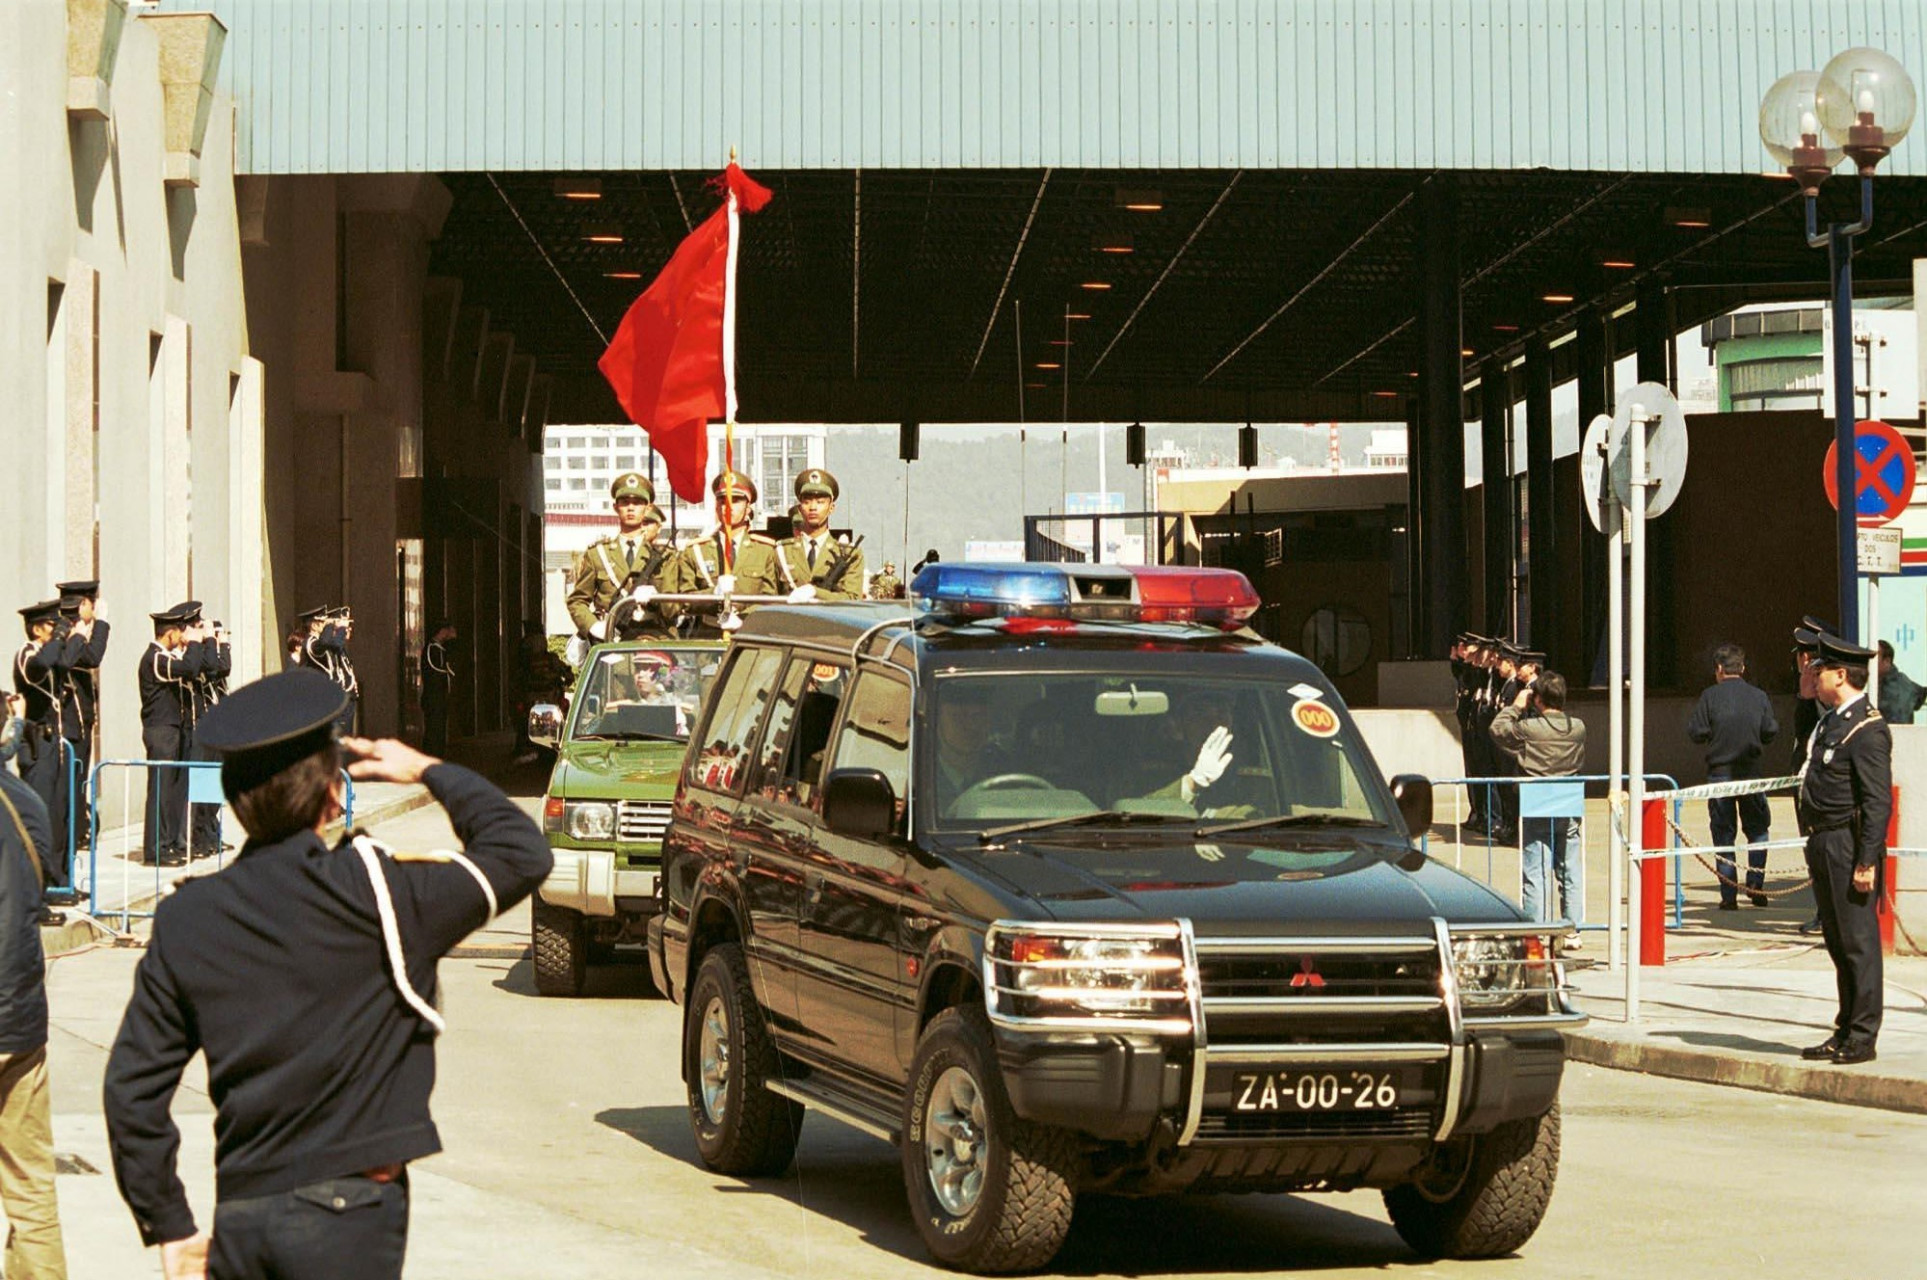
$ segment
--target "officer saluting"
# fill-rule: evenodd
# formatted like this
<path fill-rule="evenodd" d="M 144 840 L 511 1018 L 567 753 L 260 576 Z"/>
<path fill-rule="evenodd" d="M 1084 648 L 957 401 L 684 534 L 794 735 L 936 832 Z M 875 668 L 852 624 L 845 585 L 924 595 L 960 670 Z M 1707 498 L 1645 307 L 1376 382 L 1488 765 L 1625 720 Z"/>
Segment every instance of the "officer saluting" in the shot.
<path fill-rule="evenodd" d="M 712 534 L 683 548 L 672 563 L 665 582 L 665 591 L 688 594 L 711 592 L 721 595 L 782 595 L 776 561 L 777 542 L 765 535 L 748 533 L 748 523 L 758 497 L 754 484 L 743 473 L 724 469 L 711 484 L 718 527 Z M 704 619 L 697 628 L 698 634 L 721 635 L 721 623 Z"/>
<path fill-rule="evenodd" d="M 194 878 L 162 901 L 105 1074 L 105 1112 L 115 1175 L 145 1243 L 160 1246 L 166 1275 L 398 1277 L 404 1260 L 408 1210 L 407 1164 L 442 1147 L 428 1107 L 435 1073 L 437 962 L 463 937 L 531 892 L 553 865 L 545 838 L 512 801 L 478 775 L 393 741 L 335 740 L 346 693 L 318 672 L 296 669 L 246 685 L 207 714 L 200 739 L 222 757 L 222 788 L 249 837 L 234 864 L 218 874 Z M 395 856 L 360 834 L 329 848 L 318 833 L 341 813 L 340 766 L 344 747 L 357 779 L 424 784 L 447 811 L 464 852 Z M 196 1052 L 204 1053 L 215 1118 L 217 1194 L 211 1233 L 199 1230 L 176 1170 L 179 1135 L 169 1109 L 184 1068 Z"/>
<path fill-rule="evenodd" d="M 860 544 L 832 534 L 828 525 L 841 491 L 836 478 L 823 468 L 807 468 L 794 481 L 799 521 L 792 535 L 777 546 L 777 569 L 791 600 L 863 598 L 864 591 L 864 562 Z"/>
<path fill-rule="evenodd" d="M 659 540 L 661 513 L 654 505 L 655 490 L 647 477 L 636 471 L 617 476 L 610 488 L 618 524 L 617 532 L 592 544 L 577 557 L 566 604 L 580 637 L 598 641 L 617 638 L 608 619 L 619 595 L 627 590 L 644 604 L 662 587 L 675 547 Z"/>
<path fill-rule="evenodd" d="M 896 563 L 892 561 L 885 561 L 882 570 L 871 583 L 870 594 L 872 599 L 889 600 L 900 598 L 903 592 L 903 583 L 896 570 Z"/>
<path fill-rule="evenodd" d="M 69 702 L 69 675 L 84 645 L 61 623 L 59 599 L 21 608 L 27 639 L 14 661 L 14 687 L 24 700 L 23 733 L 18 752 L 18 773 L 45 802 L 51 823 L 49 847 L 40 851 L 46 883 L 64 887 L 68 882 L 66 858 L 70 788 L 63 709 Z"/>
<path fill-rule="evenodd" d="M 84 789 L 90 776 L 94 737 L 99 723 L 99 671 L 112 630 L 107 620 L 97 615 L 98 580 L 80 580 L 55 584 L 61 598 L 61 615 L 69 620 L 73 635 L 82 641 L 68 680 L 69 699 L 62 712 L 63 728 L 75 757 L 74 786 Z M 84 800 L 75 806 L 76 844 L 88 842 L 90 834 L 90 814 Z"/>
<path fill-rule="evenodd" d="M 1823 633 L 1815 659 L 1819 702 L 1827 709 L 1811 735 L 1798 798 L 1799 826 L 1807 840 L 1805 854 L 1818 905 L 1822 934 L 1838 975 L 1840 1002 L 1833 1033 L 1824 1042 L 1802 1050 L 1802 1058 L 1846 1064 L 1873 1061 L 1883 1013 L 1883 962 L 1876 914 L 1891 810 L 1891 732 L 1864 692 L 1875 652 Z"/>

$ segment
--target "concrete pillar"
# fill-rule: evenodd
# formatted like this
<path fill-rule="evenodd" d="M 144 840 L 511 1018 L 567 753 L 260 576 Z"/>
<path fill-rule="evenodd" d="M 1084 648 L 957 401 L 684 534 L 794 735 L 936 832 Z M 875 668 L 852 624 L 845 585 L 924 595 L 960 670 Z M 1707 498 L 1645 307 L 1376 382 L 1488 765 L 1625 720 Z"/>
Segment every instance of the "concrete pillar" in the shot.
<path fill-rule="evenodd" d="M 1570 681 L 1594 683 L 1595 669 L 1602 653 L 1608 606 L 1607 583 L 1607 540 L 1582 513 L 1577 519 L 1579 572 L 1582 584 L 1581 608 L 1573 612 L 1580 624 L 1575 645 L 1563 661 Z M 1595 416 L 1611 413 L 1609 321 L 1603 311 L 1590 310 L 1580 318 L 1575 343 L 1579 428 L 1582 437 Z M 1603 666 L 1597 674 L 1598 681 L 1604 681 Z M 1569 522 L 1562 522 L 1560 528 L 1575 527 Z M 1566 571 L 1570 574 L 1574 567 L 1568 562 Z"/>
<path fill-rule="evenodd" d="M 1530 633 L 1532 646 L 1549 653 L 1556 649 L 1555 628 L 1565 602 L 1561 558 L 1556 532 L 1553 469 L 1551 368 L 1548 348 L 1543 340 L 1534 340 L 1527 349 L 1525 391 L 1528 498 L 1527 506 Z"/>
<path fill-rule="evenodd" d="M 1420 258 L 1421 403 L 1418 428 L 1407 455 L 1418 460 L 1425 528 L 1422 540 L 1423 574 L 1414 584 L 1414 594 L 1423 596 L 1426 630 L 1423 638 L 1426 657 L 1442 658 L 1450 648 L 1453 635 L 1464 626 L 1467 571 L 1464 531 L 1464 422 L 1458 202 L 1456 187 L 1450 175 L 1437 174 L 1422 187 L 1419 223 L 1424 242 Z"/>
<path fill-rule="evenodd" d="M 1484 605 L 1483 627 L 1490 636 L 1504 638 L 1512 634 L 1511 593 L 1512 554 L 1516 537 L 1506 436 L 1506 419 L 1510 398 L 1509 377 L 1500 360 L 1488 359 L 1482 369 L 1480 391 L 1482 410 L 1481 473 Z"/>

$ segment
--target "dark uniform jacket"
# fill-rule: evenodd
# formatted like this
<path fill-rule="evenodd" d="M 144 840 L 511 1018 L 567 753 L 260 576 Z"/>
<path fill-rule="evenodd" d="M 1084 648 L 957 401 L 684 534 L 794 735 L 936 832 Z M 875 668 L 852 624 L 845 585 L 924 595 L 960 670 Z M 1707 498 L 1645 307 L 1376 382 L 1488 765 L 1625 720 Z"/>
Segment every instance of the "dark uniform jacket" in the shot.
<path fill-rule="evenodd" d="M 441 1145 L 428 1108 L 435 1070 L 433 1029 L 402 997 L 388 969 L 376 900 L 366 866 L 346 842 L 331 849 L 309 831 L 272 844 L 246 843 L 234 864 L 217 875 L 195 878 L 162 902 L 106 1072 L 105 1109 L 115 1174 L 147 1244 L 186 1238 L 196 1226 L 175 1167 L 179 1138 L 169 1107 L 184 1068 L 197 1050 L 205 1053 L 215 1119 L 217 1194 L 220 1199 L 258 1197 L 433 1154 Z M 521 901 L 547 876 L 553 858 L 539 829 L 503 792 L 469 770 L 446 763 L 431 767 L 423 781 L 445 809 L 469 860 L 489 882 L 498 911 Z M 468 868 L 447 861 L 381 859 L 393 901 L 409 983 L 432 1001 L 439 958 L 487 919 L 490 904 Z"/>
<path fill-rule="evenodd" d="M 187 645 L 179 656 L 164 648 L 157 641 L 152 643 L 142 658 L 138 674 L 141 699 L 141 722 L 145 729 L 168 728 L 183 729 L 189 722 L 191 692 L 189 686 L 200 673 L 204 657 L 203 647 L 198 644 Z"/>
<path fill-rule="evenodd" d="M 198 643 L 201 653 L 201 668 L 198 674 L 186 687 L 191 723 L 196 722 L 226 695 L 227 679 L 232 670 L 231 645 L 219 643 L 211 636 Z"/>
<path fill-rule="evenodd" d="M 453 673 L 446 647 L 442 642 L 431 640 L 425 644 L 422 655 L 422 700 L 425 706 L 447 706 L 452 685 Z"/>
<path fill-rule="evenodd" d="M 1726 773 L 1735 778 L 1756 778 L 1763 746 L 1772 741 L 1779 731 L 1768 695 L 1744 679 L 1721 680 L 1704 690 L 1686 724 L 1688 739 L 1704 746 L 1708 771 Z"/>
<path fill-rule="evenodd" d="M 16 655 L 14 671 L 15 692 L 23 697 L 25 703 L 24 718 L 33 725 L 57 726 L 62 723 L 61 711 L 66 698 L 71 669 L 84 647 L 79 637 L 57 635 L 36 649 L 24 645 Z"/>
<path fill-rule="evenodd" d="M 0 789 L 18 813 L 32 847 L 26 846 L 12 816 L 0 805 L 0 1054 L 30 1053 L 47 1043 L 48 1010 L 45 992 L 44 961 L 39 928 L 43 892 L 40 880 L 41 853 L 51 843 L 51 827 L 45 804 L 26 782 L 0 769 Z"/>
<path fill-rule="evenodd" d="M 1803 834 L 1852 828 L 1855 833 L 1855 866 L 1876 866 L 1884 855 L 1892 804 L 1891 781 L 1891 732 L 1864 694 L 1847 706 L 1822 716 L 1814 735 L 1799 794 L 1798 815 Z"/>
<path fill-rule="evenodd" d="M 65 735 L 70 741 L 82 741 L 88 738 L 98 723 L 99 669 L 104 657 L 111 628 L 105 619 L 95 618 L 91 638 L 82 642 L 78 636 L 72 637 L 77 643 L 75 657 L 67 684 L 67 696 L 63 703 L 62 716 Z"/>

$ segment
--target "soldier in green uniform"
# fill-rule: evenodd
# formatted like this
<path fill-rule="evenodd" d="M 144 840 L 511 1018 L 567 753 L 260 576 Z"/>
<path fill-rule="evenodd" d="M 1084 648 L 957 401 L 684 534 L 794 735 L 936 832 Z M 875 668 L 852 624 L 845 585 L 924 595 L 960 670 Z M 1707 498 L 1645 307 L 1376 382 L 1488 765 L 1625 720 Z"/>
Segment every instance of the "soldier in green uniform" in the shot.
<path fill-rule="evenodd" d="M 882 570 L 871 583 L 870 592 L 871 598 L 879 600 L 894 600 L 902 597 L 904 590 L 903 582 L 897 574 L 895 561 L 885 561 Z"/>
<path fill-rule="evenodd" d="M 719 595 L 784 595 L 777 566 L 777 543 L 766 535 L 748 532 L 748 524 L 757 499 L 757 489 L 746 475 L 726 468 L 711 484 L 718 526 L 711 534 L 684 547 L 671 562 L 661 586 L 665 592 L 687 594 L 714 592 Z M 734 628 L 723 625 L 733 615 L 718 608 L 664 606 L 664 612 L 691 613 L 698 618 L 696 634 L 712 636 Z"/>
<path fill-rule="evenodd" d="M 654 486 L 641 473 L 631 472 L 618 476 L 610 488 L 618 523 L 617 532 L 590 545 L 577 557 L 572 584 L 565 603 L 581 638 L 588 640 L 614 639 L 610 616 L 618 597 L 626 593 L 646 606 L 656 591 L 664 588 L 675 548 L 659 540 L 661 513 L 653 506 Z"/>
<path fill-rule="evenodd" d="M 841 490 L 835 477 L 824 468 L 810 468 L 798 474 L 795 483 L 799 521 L 793 534 L 777 546 L 777 565 L 782 587 L 792 601 L 816 599 L 858 599 L 864 596 L 864 562 L 860 544 L 832 534 L 828 525 Z"/>

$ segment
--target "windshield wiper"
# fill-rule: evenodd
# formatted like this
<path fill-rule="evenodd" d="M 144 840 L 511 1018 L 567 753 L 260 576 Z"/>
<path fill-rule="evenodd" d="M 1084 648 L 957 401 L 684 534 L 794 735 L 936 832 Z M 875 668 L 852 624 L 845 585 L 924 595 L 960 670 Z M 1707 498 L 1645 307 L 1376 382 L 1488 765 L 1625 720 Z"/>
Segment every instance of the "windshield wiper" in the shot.
<path fill-rule="evenodd" d="M 1100 810 L 1082 814 L 1036 819 L 987 829 L 979 833 L 979 843 L 988 844 L 1014 834 L 1047 829 L 1112 823 L 1119 824 L 1164 823 L 1190 821 L 1176 815 L 1108 810 Z"/>
<path fill-rule="evenodd" d="M 1300 826 L 1322 825 L 1362 827 L 1382 827 L 1386 824 L 1375 819 L 1351 815 L 1339 815 L 1312 813 L 1290 815 L 1276 815 L 1198 827 L 1193 834 L 1198 837 L 1207 837 L 1243 831 Z"/>

